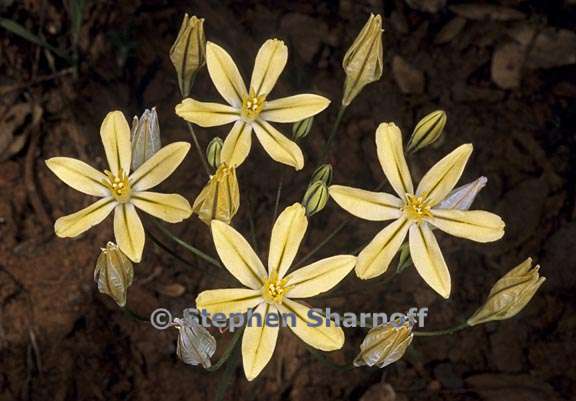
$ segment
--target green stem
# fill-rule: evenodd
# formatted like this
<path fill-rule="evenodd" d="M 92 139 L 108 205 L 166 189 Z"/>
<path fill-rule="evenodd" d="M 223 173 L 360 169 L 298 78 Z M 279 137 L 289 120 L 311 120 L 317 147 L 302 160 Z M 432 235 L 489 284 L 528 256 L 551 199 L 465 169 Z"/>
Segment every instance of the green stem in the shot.
<path fill-rule="evenodd" d="M 215 396 L 214 401 L 219 401 L 223 400 L 225 394 L 227 389 L 231 386 L 234 381 L 235 372 L 241 360 L 241 353 L 239 348 L 235 347 L 223 373 L 222 377 L 217 387 Z"/>
<path fill-rule="evenodd" d="M 343 116 L 346 109 L 346 108 L 347 107 L 342 105 L 338 113 L 335 121 L 331 131 L 325 145 L 324 152 L 322 158 L 322 160 L 326 160 L 328 157 L 329 152 L 336 134 L 340 125 Z"/>
<path fill-rule="evenodd" d="M 323 295 L 316 296 L 317 299 L 329 299 L 338 297 L 342 297 L 354 294 L 365 291 L 368 289 L 389 283 L 398 273 L 396 271 L 389 276 L 382 279 L 369 281 L 362 281 L 359 286 L 350 290 L 340 291 L 335 291 L 331 293 L 330 292 Z"/>
<path fill-rule="evenodd" d="M 150 322 L 150 318 L 147 318 L 142 316 L 126 306 L 122 307 L 122 309 L 125 314 L 131 318 L 137 321 L 144 322 Z"/>
<path fill-rule="evenodd" d="M 200 159 L 207 175 L 209 176 L 211 175 L 211 171 L 209 166 L 206 160 L 205 155 L 200 145 L 194 130 L 191 124 L 192 123 L 187 122 L 187 124 L 189 131 L 191 135 L 197 151 L 199 159 Z"/>
<path fill-rule="evenodd" d="M 294 265 L 298 265 L 297 266 L 301 265 L 312 257 L 337 235 L 339 233 L 344 229 L 347 224 L 348 224 L 349 220 L 346 220 L 341 223 L 332 231 L 331 231 L 329 235 L 304 256 Z"/>
<path fill-rule="evenodd" d="M 231 356 L 245 328 L 241 328 L 241 329 L 235 332 L 228 346 L 220 358 L 217 363 L 206 369 L 208 371 L 212 372 L 216 371 L 221 368 L 224 364 Z"/>
<path fill-rule="evenodd" d="M 286 170 L 283 170 L 282 174 L 281 175 L 276 193 L 275 203 L 273 217 L 273 225 L 276 220 L 278 212 L 281 194 L 282 192 L 284 182 L 286 175 Z"/>
<path fill-rule="evenodd" d="M 346 371 L 350 370 L 354 368 L 354 366 L 350 364 L 338 364 L 334 362 L 327 357 L 321 352 L 311 347 L 306 346 L 307 351 L 316 359 L 323 364 L 332 368 L 342 371 Z"/>
<path fill-rule="evenodd" d="M 433 336 L 450 335 L 454 333 L 465 329 L 469 327 L 467 323 L 465 322 L 463 323 L 458 325 L 444 330 L 432 331 L 415 331 L 413 332 L 414 336 Z"/>

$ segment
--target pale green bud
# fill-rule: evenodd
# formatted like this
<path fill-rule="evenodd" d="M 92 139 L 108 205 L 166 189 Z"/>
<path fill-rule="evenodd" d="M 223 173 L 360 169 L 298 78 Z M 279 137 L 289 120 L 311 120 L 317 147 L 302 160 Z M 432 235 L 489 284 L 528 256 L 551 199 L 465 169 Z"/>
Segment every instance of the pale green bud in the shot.
<path fill-rule="evenodd" d="M 207 147 L 206 151 L 206 155 L 208 163 L 213 169 L 217 169 L 219 167 L 221 160 L 220 155 L 221 157 L 221 151 L 223 146 L 223 142 L 221 138 L 215 136 L 210 142 Z"/>
<path fill-rule="evenodd" d="M 131 140 L 132 152 L 131 169 L 134 171 L 147 160 L 151 157 L 161 148 L 160 131 L 157 113 L 154 106 L 151 110 L 147 109 L 145 111 L 139 119 L 136 115 L 133 119 L 131 130 Z"/>
<path fill-rule="evenodd" d="M 446 113 L 440 109 L 427 115 L 420 120 L 416 126 L 412 134 L 408 144 L 407 151 L 413 153 L 433 143 L 438 140 L 442 133 L 446 124 L 447 118 Z"/>
<path fill-rule="evenodd" d="M 309 117 L 309 118 L 299 121 L 293 124 L 292 130 L 294 139 L 297 140 L 303 139 L 305 137 L 309 134 L 313 123 L 314 117 Z"/>
<path fill-rule="evenodd" d="M 325 207 L 329 197 L 328 189 L 326 184 L 322 181 L 314 181 L 308 188 L 304 196 L 301 204 L 305 207 L 307 216 L 311 216 L 321 211 Z"/>
<path fill-rule="evenodd" d="M 321 181 L 325 183 L 326 185 L 330 185 L 332 180 L 333 173 L 332 166 L 329 164 L 321 164 L 313 173 L 310 182 L 312 183 L 316 181 Z"/>
<path fill-rule="evenodd" d="M 124 254 L 116 244 L 108 242 L 105 248 L 101 248 L 101 253 L 98 257 L 94 274 L 94 279 L 98 284 L 98 289 L 100 293 L 108 295 L 121 307 L 125 307 L 127 296 L 127 291 L 133 280 L 133 265 L 129 258 Z"/>
<path fill-rule="evenodd" d="M 182 97 L 188 97 L 193 83 L 194 77 L 198 70 L 203 67 L 206 61 L 206 40 L 203 25 L 204 19 L 194 16 L 190 17 L 185 14 L 179 33 L 175 41 L 170 50 L 170 58 L 177 72 L 179 86 Z"/>

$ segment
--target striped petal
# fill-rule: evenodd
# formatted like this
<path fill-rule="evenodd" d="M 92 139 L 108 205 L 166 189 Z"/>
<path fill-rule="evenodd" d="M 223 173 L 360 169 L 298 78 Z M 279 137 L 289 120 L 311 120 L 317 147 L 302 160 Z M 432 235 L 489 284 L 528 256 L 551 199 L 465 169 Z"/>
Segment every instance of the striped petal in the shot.
<path fill-rule="evenodd" d="M 413 186 L 408 167 L 404 155 L 402 141 L 402 135 L 400 130 L 394 123 L 381 123 L 376 132 L 376 142 L 378 158 L 384 172 L 389 182 L 401 199 L 404 199 L 406 194 L 413 194 Z"/>
<path fill-rule="evenodd" d="M 61 217 L 56 221 L 54 226 L 56 235 L 63 238 L 68 237 L 76 237 L 89 229 L 93 226 L 98 224 L 104 220 L 113 210 L 117 203 L 112 197 L 108 197 L 99 200 L 91 205 L 75 213 Z"/>
<path fill-rule="evenodd" d="M 451 289 L 451 281 L 449 272 L 443 256 L 436 239 L 431 229 L 427 223 L 414 224 L 410 227 L 409 240 L 410 254 L 417 271 L 427 284 L 435 291 L 443 297 L 447 299 L 450 295 Z"/>
<path fill-rule="evenodd" d="M 107 178 L 104 174 L 85 163 L 77 159 L 64 157 L 56 157 L 46 160 L 46 164 L 51 171 L 61 180 L 68 185 L 76 190 L 89 195 L 101 197 L 105 197 L 110 196 L 110 191 L 103 183 Z"/>
<path fill-rule="evenodd" d="M 242 314 L 263 302 L 261 295 L 261 291 L 257 290 L 242 288 L 232 288 L 230 289 L 221 289 L 204 291 L 197 296 L 196 301 L 196 308 L 201 311 L 204 310 L 210 314 L 221 313 L 228 315 L 232 313 L 238 313 Z"/>
<path fill-rule="evenodd" d="M 221 47 L 209 41 L 206 47 L 206 61 L 209 74 L 217 90 L 224 99 L 231 105 L 238 109 L 242 106 L 242 99 L 247 95 L 247 91 L 241 75 L 236 65 L 229 54 Z"/>
<path fill-rule="evenodd" d="M 372 241 L 362 250 L 358 256 L 356 271 L 357 276 L 362 279 L 368 279 L 376 277 L 386 272 L 392 260 L 401 246 L 411 224 L 403 217 L 390 224 L 376 235 Z"/>
<path fill-rule="evenodd" d="M 221 153 L 221 161 L 226 163 L 229 166 L 237 167 L 243 163 L 250 152 L 252 141 L 252 126 L 244 121 L 240 120 L 235 122 L 233 127 L 225 139 Z"/>
<path fill-rule="evenodd" d="M 269 121 L 283 123 L 291 123 L 303 120 L 319 113 L 328 107 L 330 100 L 322 96 L 311 94 L 301 94 L 282 98 L 266 102 L 260 115 L 264 120 Z"/>
<path fill-rule="evenodd" d="M 314 296 L 329 290 L 338 284 L 354 268 L 356 261 L 356 257 L 349 255 L 337 255 L 319 261 L 299 269 L 290 274 L 286 278 L 287 285 L 290 287 L 287 297 L 292 298 L 305 298 Z"/>
<path fill-rule="evenodd" d="M 251 80 L 250 87 L 254 92 L 256 96 L 262 95 L 267 96 L 273 88 L 279 76 L 282 72 L 286 64 L 288 56 L 288 50 L 283 41 L 275 39 L 268 39 L 261 47 L 256 57 Z"/>
<path fill-rule="evenodd" d="M 243 365 L 246 378 L 250 381 L 256 378 L 268 363 L 272 356 L 276 345 L 279 329 L 279 324 L 273 327 L 266 324 L 266 316 L 269 314 L 277 314 L 278 312 L 275 306 L 263 302 L 253 313 L 262 316 L 262 324 L 255 324 L 249 325 L 245 328 L 242 341 L 242 349 Z"/>
<path fill-rule="evenodd" d="M 504 234 L 505 223 L 498 215 L 484 211 L 470 211 L 454 210 L 432 209 L 433 217 L 426 220 L 443 231 L 453 236 L 465 238 L 482 243 L 495 241 L 501 238 Z"/>
<path fill-rule="evenodd" d="M 382 221 L 399 218 L 402 215 L 401 208 L 404 202 L 394 195 L 380 192 L 374 192 L 345 186 L 333 185 L 329 189 L 330 195 L 338 205 L 353 215 L 367 220 L 376 221 Z"/>
<path fill-rule="evenodd" d="M 145 232 L 141 221 L 136 211 L 135 206 L 129 203 L 122 204 L 118 204 L 115 210 L 114 219 L 114 232 L 116 241 L 121 250 L 134 262 L 140 262 L 144 247 L 145 239 Z"/>
<path fill-rule="evenodd" d="M 296 143 L 290 140 L 282 134 L 267 122 L 265 120 L 259 119 L 253 123 L 254 130 L 258 139 L 266 151 L 274 161 L 292 166 L 297 170 L 301 170 L 304 165 L 304 159 L 302 151 Z"/>
<path fill-rule="evenodd" d="M 306 232 L 308 224 L 305 209 L 301 204 L 296 203 L 291 206 L 286 208 L 278 217 L 274 225 L 271 236 L 268 263 L 268 273 L 270 277 L 276 272 L 279 278 L 283 277 L 291 265 L 297 253 L 302 240 Z"/>
<path fill-rule="evenodd" d="M 428 201 L 429 205 L 432 207 L 441 202 L 450 192 L 455 186 L 460 178 L 468 160 L 473 150 L 472 144 L 464 144 L 457 148 L 434 165 L 424 176 L 417 187 L 416 195 L 425 197 Z"/>
<path fill-rule="evenodd" d="M 110 171 L 116 176 L 121 168 L 124 173 L 128 174 L 130 170 L 131 160 L 131 154 L 130 129 L 129 125 L 122 112 L 118 111 L 114 111 L 107 114 L 101 125 L 100 133 Z"/>
<path fill-rule="evenodd" d="M 233 107 L 226 105 L 216 103 L 202 102 L 189 98 L 185 98 L 181 103 L 176 106 L 175 111 L 177 115 L 187 121 L 203 127 L 210 127 L 219 126 L 231 123 L 239 119 L 240 117 L 239 111 Z"/>
<path fill-rule="evenodd" d="M 140 166 L 130 177 L 130 182 L 134 191 L 143 191 L 152 188 L 160 183 L 173 173 L 183 160 L 190 148 L 190 144 L 186 142 L 174 142 L 162 148 Z"/>
<path fill-rule="evenodd" d="M 167 194 L 151 192 L 135 192 L 131 198 L 131 203 L 141 210 L 153 216 L 170 223 L 178 223 L 190 217 L 193 212 L 189 203 L 185 198 L 178 194 Z"/>
<path fill-rule="evenodd" d="M 214 242 L 218 254 L 224 265 L 233 276 L 244 285 L 252 289 L 261 289 L 267 277 L 266 271 L 262 263 L 248 242 L 233 228 L 227 224 L 213 219 L 211 225 L 211 229 Z"/>

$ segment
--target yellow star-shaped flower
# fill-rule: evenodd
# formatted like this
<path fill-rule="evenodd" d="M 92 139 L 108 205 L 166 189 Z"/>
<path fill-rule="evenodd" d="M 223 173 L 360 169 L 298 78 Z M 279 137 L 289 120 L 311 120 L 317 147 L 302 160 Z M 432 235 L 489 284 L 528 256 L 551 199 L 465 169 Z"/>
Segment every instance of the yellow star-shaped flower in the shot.
<path fill-rule="evenodd" d="M 276 161 L 292 166 L 297 170 L 303 169 L 304 161 L 302 151 L 296 143 L 286 137 L 268 122 L 290 123 L 302 120 L 319 113 L 329 105 L 330 101 L 322 96 L 311 94 L 302 94 L 268 101 L 268 97 L 287 62 L 288 51 L 282 40 L 270 39 L 264 43 L 257 54 L 248 91 L 238 69 L 231 57 L 224 49 L 214 43 L 208 42 L 206 48 L 206 58 L 209 74 L 217 90 L 229 105 L 203 102 L 188 98 L 176 106 L 176 114 L 188 121 L 203 127 L 211 127 L 234 123 L 224 143 L 221 156 L 221 160 L 231 166 L 237 167 L 246 159 L 251 147 L 251 134 L 253 129 L 264 150 Z"/>
<path fill-rule="evenodd" d="M 457 183 L 472 152 L 473 148 L 471 144 L 462 145 L 443 158 L 426 173 L 415 191 L 404 155 L 401 132 L 395 124 L 381 123 L 376 132 L 376 144 L 379 161 L 388 180 L 399 197 L 386 193 L 368 191 L 344 186 L 332 185 L 329 190 L 331 197 L 343 208 L 355 216 L 368 220 L 376 221 L 395 220 L 381 231 L 374 238 L 359 254 L 356 269 L 358 277 L 367 279 L 382 275 L 387 268 L 408 234 L 411 257 L 418 272 L 431 288 L 445 298 L 449 297 L 451 290 L 450 274 L 442 254 L 432 230 L 433 226 L 449 234 L 479 242 L 489 242 L 497 240 L 503 236 L 505 224 L 499 216 L 485 211 L 470 210 L 443 209 L 438 207 L 441 201 L 447 196 Z"/>
<path fill-rule="evenodd" d="M 55 175 L 68 185 L 77 190 L 86 194 L 103 198 L 88 207 L 70 215 L 59 218 L 55 223 L 55 232 L 60 237 L 75 237 L 104 220 L 114 209 L 114 230 L 116 241 L 121 250 L 134 262 L 140 262 L 145 240 L 145 235 L 142 223 L 135 208 L 168 222 L 175 223 L 190 217 L 192 210 L 188 201 L 179 194 L 165 194 L 146 191 L 160 183 L 173 173 L 185 157 L 190 147 L 187 142 L 176 142 L 162 148 L 131 174 L 130 170 L 132 154 L 130 139 L 130 128 L 123 114 L 119 111 L 109 112 L 102 124 L 100 132 L 109 168 L 103 173 L 77 159 L 65 157 L 56 157 L 46 160 L 46 164 Z"/>
<path fill-rule="evenodd" d="M 212 220 L 211 229 L 216 249 L 226 269 L 247 288 L 235 288 L 204 291 L 196 298 L 196 307 L 211 314 L 222 313 L 228 315 L 232 313 L 244 313 L 253 308 L 255 313 L 260 315 L 264 324 L 247 326 L 243 334 L 242 349 L 244 371 L 248 380 L 253 380 L 267 364 L 271 358 L 276 344 L 279 328 L 266 325 L 265 315 L 282 313 L 295 316 L 296 324 L 288 326 L 295 334 L 312 347 L 325 351 L 331 351 L 341 348 L 344 342 L 344 331 L 333 323 L 329 325 L 323 324 L 316 327 L 309 314 L 310 308 L 294 300 L 308 298 L 329 290 L 339 283 L 354 267 L 357 258 L 350 255 L 337 255 L 315 262 L 286 275 L 295 257 L 308 225 L 304 207 L 300 203 L 295 203 L 280 214 L 273 227 L 268 258 L 268 272 L 247 241 L 237 231 L 227 224 L 217 220 Z"/>

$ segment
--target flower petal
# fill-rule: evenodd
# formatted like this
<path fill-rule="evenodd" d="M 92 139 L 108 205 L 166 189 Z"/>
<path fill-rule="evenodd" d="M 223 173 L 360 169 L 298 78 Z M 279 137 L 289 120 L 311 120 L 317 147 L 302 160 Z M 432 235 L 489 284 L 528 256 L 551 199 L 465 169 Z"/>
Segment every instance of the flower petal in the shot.
<path fill-rule="evenodd" d="M 46 165 L 58 178 L 71 187 L 83 193 L 94 196 L 105 197 L 110 196 L 110 191 L 103 183 L 107 178 L 104 174 L 85 163 L 76 159 L 65 157 L 56 157 L 46 160 Z"/>
<path fill-rule="evenodd" d="M 221 153 L 221 162 L 225 162 L 229 166 L 237 167 L 243 163 L 250 152 L 252 141 L 252 126 L 244 121 L 239 119 L 235 124 L 225 139 Z"/>
<path fill-rule="evenodd" d="M 441 202 L 450 192 L 454 188 L 460 177 L 473 150 L 472 144 L 465 144 L 460 146 L 446 156 L 434 165 L 423 177 L 418 186 L 416 193 L 419 196 L 423 196 L 427 199 L 430 206 L 432 207 Z"/>
<path fill-rule="evenodd" d="M 376 277 L 386 272 L 390 264 L 403 242 L 410 226 L 410 222 L 403 217 L 401 217 L 387 226 L 376 235 L 373 239 L 359 254 L 356 266 L 356 273 L 359 278 L 364 279 L 368 279 Z"/>
<path fill-rule="evenodd" d="M 268 363 L 272 356 L 276 345 L 279 329 L 279 324 L 273 327 L 266 324 L 266 315 L 277 313 L 276 307 L 266 303 L 262 303 L 253 313 L 262 316 L 262 324 L 258 325 L 257 324 L 249 325 L 245 328 L 242 341 L 242 349 L 243 365 L 246 378 L 250 381 L 256 378 Z"/>
<path fill-rule="evenodd" d="M 345 338 L 342 328 L 336 326 L 334 322 L 328 325 L 324 316 L 318 311 L 312 311 L 310 308 L 292 300 L 284 298 L 283 303 L 277 307 L 281 313 L 295 316 L 296 324 L 288 324 L 289 328 L 303 341 L 314 348 L 324 351 L 332 351 L 342 348 Z"/>
<path fill-rule="evenodd" d="M 114 111 L 107 114 L 101 125 L 100 132 L 101 138 L 110 170 L 114 175 L 118 175 L 119 170 L 122 169 L 124 173 L 128 174 L 130 170 L 131 160 L 130 128 L 122 112 L 118 111 Z"/>
<path fill-rule="evenodd" d="M 162 148 L 140 166 L 130 177 L 130 182 L 134 191 L 143 191 L 152 188 L 160 183 L 173 173 L 183 160 L 190 148 L 190 144 L 186 142 L 174 142 Z"/>
<path fill-rule="evenodd" d="M 330 195 L 338 205 L 353 215 L 367 220 L 376 221 L 382 221 L 399 218 L 402 214 L 401 209 L 403 201 L 393 195 L 380 192 L 374 192 L 345 186 L 333 185 L 329 189 Z"/>
<path fill-rule="evenodd" d="M 432 211 L 433 217 L 426 220 L 443 231 L 451 235 L 468 239 L 479 242 L 491 242 L 500 239 L 504 234 L 505 222 L 497 215 L 489 212 L 476 210 L 472 211 L 433 209 Z"/>
<path fill-rule="evenodd" d="M 448 269 L 436 239 L 431 229 L 427 223 L 419 223 L 411 226 L 409 236 L 410 254 L 417 271 L 420 275 L 430 287 L 443 297 L 447 299 L 451 291 L 451 281 Z"/>
<path fill-rule="evenodd" d="M 232 288 L 228 289 L 221 289 L 204 291 L 197 296 L 196 301 L 196 308 L 201 311 L 204 310 L 210 314 L 221 313 L 228 315 L 232 313 L 246 313 L 249 309 L 254 307 L 263 302 L 261 295 L 261 291 L 257 290 L 242 288 Z"/>
<path fill-rule="evenodd" d="M 400 130 L 394 123 L 381 123 L 376 132 L 376 142 L 378 158 L 385 174 L 388 180 L 402 200 L 406 194 L 413 194 L 413 186 L 408 167 L 404 155 L 402 141 L 402 135 Z"/>
<path fill-rule="evenodd" d="M 233 276 L 244 285 L 252 289 L 261 289 L 267 277 L 266 271 L 262 263 L 248 242 L 233 228 L 227 224 L 213 219 L 211 225 L 211 229 L 214 243 L 218 254 L 224 265 Z"/>
<path fill-rule="evenodd" d="M 138 208 L 151 215 L 170 223 L 178 223 L 190 217 L 193 212 L 189 203 L 185 198 L 178 194 L 167 194 L 152 192 L 135 192 L 131 198 L 131 203 Z"/>
<path fill-rule="evenodd" d="M 114 219 L 114 232 L 116 241 L 121 250 L 134 262 L 140 262 L 145 242 L 145 232 L 141 221 L 136 211 L 135 206 L 129 203 L 125 203 L 123 204 L 118 204 L 115 210 Z"/>
<path fill-rule="evenodd" d="M 219 104 L 217 103 L 201 102 L 190 98 L 186 98 L 181 103 L 176 106 L 175 111 L 177 115 L 187 121 L 203 127 L 210 127 L 219 126 L 231 123 L 239 119 L 240 115 L 237 109 L 228 105 Z"/>
<path fill-rule="evenodd" d="M 305 298 L 314 296 L 331 289 L 339 283 L 354 267 L 356 263 L 356 257 L 351 255 L 338 255 L 323 259 L 307 266 L 301 268 L 286 276 L 287 284 L 291 288 L 286 296 L 290 298 Z"/>
<path fill-rule="evenodd" d="M 114 208 L 116 203 L 112 197 L 108 197 L 99 200 L 91 205 L 75 213 L 61 217 L 56 221 L 54 226 L 56 235 L 63 238 L 68 237 L 75 237 L 81 234 L 93 226 L 98 224 L 108 216 Z"/>
<path fill-rule="evenodd" d="M 275 271 L 280 279 L 283 277 L 291 265 L 297 253 L 302 240 L 306 232 L 308 224 L 305 208 L 298 202 L 285 209 L 278 217 L 274 224 L 271 236 L 268 263 L 268 273 L 271 277 Z"/>
<path fill-rule="evenodd" d="M 260 142 L 266 151 L 275 161 L 292 166 L 297 170 L 301 170 L 304 165 L 304 160 L 302 151 L 296 143 L 290 140 L 282 134 L 267 122 L 265 120 L 259 119 L 253 123 L 254 130 Z"/>
<path fill-rule="evenodd" d="M 247 91 L 241 75 L 236 65 L 230 55 L 221 47 L 211 42 L 207 42 L 206 51 L 206 57 L 208 72 L 217 90 L 224 99 L 231 105 L 238 109 L 241 107 L 243 97 L 247 95 Z"/>
<path fill-rule="evenodd" d="M 271 101 L 266 101 L 264 108 L 260 115 L 263 120 L 282 123 L 291 123 L 303 120 L 319 113 L 328 107 L 330 100 L 322 96 L 311 94 L 301 94 L 282 98 Z"/>
<path fill-rule="evenodd" d="M 282 72 L 286 64 L 288 56 L 288 50 L 283 41 L 275 39 L 268 39 L 261 47 L 256 57 L 250 84 L 250 88 L 256 96 L 264 95 L 268 95 L 273 88 L 279 76 Z"/>

